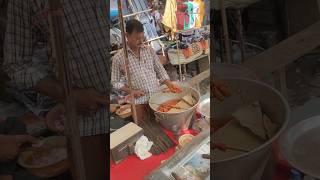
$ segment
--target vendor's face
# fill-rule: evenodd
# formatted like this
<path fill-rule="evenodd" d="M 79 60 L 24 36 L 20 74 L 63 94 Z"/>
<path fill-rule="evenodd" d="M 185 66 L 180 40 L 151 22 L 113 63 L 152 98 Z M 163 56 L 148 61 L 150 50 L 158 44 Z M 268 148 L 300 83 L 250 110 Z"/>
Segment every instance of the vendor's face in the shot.
<path fill-rule="evenodd" d="M 138 32 L 134 31 L 130 34 L 127 34 L 128 45 L 132 48 L 139 48 L 137 47 L 141 46 L 145 39 L 144 34 L 144 32 Z"/>

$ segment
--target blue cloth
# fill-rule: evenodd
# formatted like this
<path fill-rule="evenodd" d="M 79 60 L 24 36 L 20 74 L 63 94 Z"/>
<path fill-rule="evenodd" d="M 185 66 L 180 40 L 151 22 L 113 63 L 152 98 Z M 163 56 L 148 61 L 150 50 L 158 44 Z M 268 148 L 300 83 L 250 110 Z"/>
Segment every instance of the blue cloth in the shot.
<path fill-rule="evenodd" d="M 118 10 L 116 9 L 110 9 L 110 19 L 113 20 L 117 19 L 118 17 Z"/>

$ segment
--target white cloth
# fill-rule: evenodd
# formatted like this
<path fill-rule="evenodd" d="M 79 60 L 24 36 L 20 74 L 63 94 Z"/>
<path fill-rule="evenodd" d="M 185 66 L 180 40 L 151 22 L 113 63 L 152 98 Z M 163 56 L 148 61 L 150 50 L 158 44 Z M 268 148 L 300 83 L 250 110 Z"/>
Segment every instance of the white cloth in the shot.
<path fill-rule="evenodd" d="M 153 142 L 148 140 L 149 139 L 145 136 L 141 136 L 137 142 L 136 142 L 134 151 L 137 156 L 142 160 L 149 158 L 152 154 L 149 151 L 151 148 L 153 144 Z"/>

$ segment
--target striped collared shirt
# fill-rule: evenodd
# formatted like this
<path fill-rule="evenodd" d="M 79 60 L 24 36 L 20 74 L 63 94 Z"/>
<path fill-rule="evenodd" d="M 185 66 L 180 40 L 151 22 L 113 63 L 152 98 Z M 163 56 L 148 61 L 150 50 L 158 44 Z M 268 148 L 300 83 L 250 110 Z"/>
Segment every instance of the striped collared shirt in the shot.
<path fill-rule="evenodd" d="M 48 97 L 43 96 L 31 90 L 39 81 L 45 78 L 57 78 L 57 63 L 52 61 L 51 55 L 53 50 L 50 47 L 50 36 L 48 22 L 48 2 L 45 0 L 9 0 L 7 16 L 7 25 L 4 46 L 4 71 L 9 75 L 12 84 L 19 94 L 25 98 L 19 98 L 24 104 L 36 114 L 40 113 L 39 111 L 49 110 L 54 104 L 48 102 Z M 110 59 L 108 52 L 109 33 L 107 25 L 104 18 L 101 14 L 104 9 L 103 0 L 62 0 L 62 21 L 65 34 L 66 43 L 70 64 L 69 68 L 71 76 L 71 83 L 74 88 L 93 88 L 103 94 L 107 95 L 110 88 L 110 72 L 108 59 Z M 109 130 L 109 115 L 107 107 L 103 107 L 93 115 L 89 117 L 85 117 L 79 116 L 80 132 L 82 136 L 87 136 L 107 133 Z M 40 49 L 36 46 L 42 41 L 44 51 L 40 51 L 40 56 L 38 53 Z"/>
<path fill-rule="evenodd" d="M 155 52 L 151 47 L 147 46 L 142 46 L 140 49 L 140 57 L 134 54 L 132 50 L 128 47 L 129 72 L 130 70 L 132 89 L 144 91 L 145 95 L 141 97 L 135 99 L 135 104 L 143 104 L 147 103 L 150 96 L 151 95 L 159 90 L 160 86 L 160 83 L 164 81 L 170 79 L 166 71 L 160 62 L 159 58 Z M 125 85 L 124 83 L 119 83 L 121 77 L 125 77 L 125 70 L 124 66 L 125 62 L 124 52 L 122 48 L 112 59 L 112 67 L 111 80 L 113 87 L 119 89 Z"/>

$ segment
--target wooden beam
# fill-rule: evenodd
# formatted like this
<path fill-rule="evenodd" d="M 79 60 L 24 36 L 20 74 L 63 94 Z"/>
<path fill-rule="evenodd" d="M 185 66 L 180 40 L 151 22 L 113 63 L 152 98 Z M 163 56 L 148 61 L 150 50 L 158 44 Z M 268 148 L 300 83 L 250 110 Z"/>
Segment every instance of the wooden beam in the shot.
<path fill-rule="evenodd" d="M 146 13 L 152 11 L 152 9 L 146 9 L 148 10 L 141 11 L 126 15 L 123 16 L 123 18 L 127 18 L 133 16 L 139 15 L 143 13 Z"/>
<path fill-rule="evenodd" d="M 314 24 L 308 27 L 302 31 L 294 35 L 283 41 L 271 48 L 262 53 L 251 58 L 246 61 L 243 65 L 253 70 L 261 79 L 270 73 L 275 71 L 283 67 L 313 50 L 319 46 L 320 46 L 320 20 Z"/>
<path fill-rule="evenodd" d="M 133 93 L 131 75 L 129 65 L 128 53 L 127 48 L 126 38 L 125 34 L 125 30 L 124 19 L 122 13 L 122 2 L 121 0 L 117 0 L 118 6 L 119 16 L 120 28 L 122 36 L 122 42 L 124 54 L 125 64 L 125 71 L 127 79 L 128 85 L 130 92 L 130 97 L 131 95 L 130 101 L 132 108 L 132 116 L 135 123 L 136 124 L 138 124 L 137 113 L 136 111 L 135 100 Z"/>
<path fill-rule="evenodd" d="M 224 47 L 226 51 L 226 62 L 228 63 L 232 63 L 231 51 L 231 47 L 230 42 L 228 28 L 227 18 L 226 11 L 224 4 L 224 0 L 220 0 L 221 17 L 222 23 L 222 28 L 224 44 Z"/>

